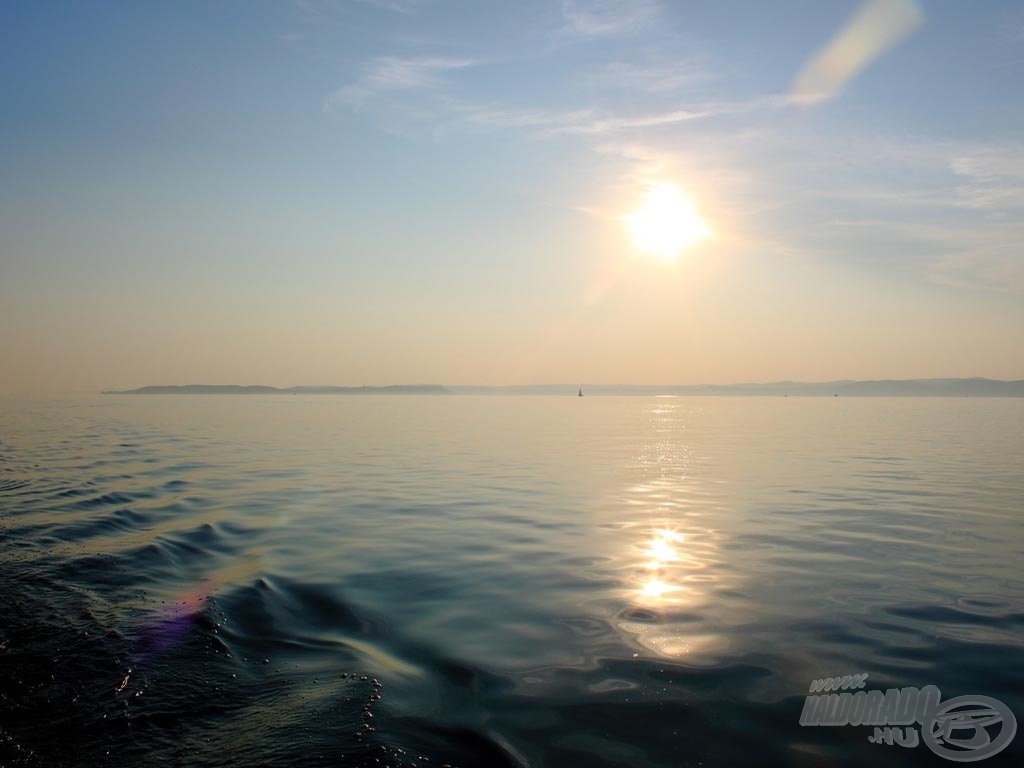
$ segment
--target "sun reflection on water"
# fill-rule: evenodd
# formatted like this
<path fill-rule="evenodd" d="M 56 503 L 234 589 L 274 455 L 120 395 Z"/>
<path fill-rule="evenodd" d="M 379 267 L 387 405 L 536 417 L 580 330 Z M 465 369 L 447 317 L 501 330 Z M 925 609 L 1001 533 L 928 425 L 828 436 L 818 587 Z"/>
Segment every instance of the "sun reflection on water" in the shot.
<path fill-rule="evenodd" d="M 686 536 L 678 531 L 661 527 L 652 531 L 643 549 L 646 558 L 642 567 L 650 573 L 642 582 L 637 591 L 638 596 L 643 603 L 650 606 L 657 603 L 678 602 L 684 599 L 686 589 L 679 581 L 679 570 L 685 567 L 688 558 L 682 548 L 686 541 Z"/>
<path fill-rule="evenodd" d="M 716 629 L 715 590 L 722 586 L 714 572 L 720 563 L 717 555 L 720 536 L 717 531 L 693 525 L 686 531 L 664 525 L 644 528 L 641 540 L 632 546 L 634 553 L 625 597 L 630 607 L 623 612 L 618 626 L 645 650 L 661 658 L 687 658 L 688 663 L 711 663 L 728 644 L 727 637 Z"/>
<path fill-rule="evenodd" d="M 730 645 L 729 626 L 739 592 L 723 550 L 735 512 L 725 502 L 721 489 L 705 478 L 704 463 L 714 459 L 701 449 L 700 436 L 688 430 L 688 410 L 682 404 L 659 401 L 647 411 L 651 423 L 649 438 L 636 446 L 633 462 L 625 469 L 621 494 L 614 501 L 623 511 L 619 548 L 622 577 L 619 596 L 624 604 L 616 625 L 642 655 L 651 654 L 659 658 L 686 659 L 686 664 L 715 664 Z"/>

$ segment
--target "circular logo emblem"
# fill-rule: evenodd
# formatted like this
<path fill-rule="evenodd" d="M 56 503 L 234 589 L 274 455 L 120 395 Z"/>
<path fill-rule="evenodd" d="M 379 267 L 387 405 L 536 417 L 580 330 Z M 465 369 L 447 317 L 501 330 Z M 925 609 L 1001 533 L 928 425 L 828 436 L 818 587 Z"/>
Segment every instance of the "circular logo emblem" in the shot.
<path fill-rule="evenodd" d="M 927 727 L 922 727 L 922 740 L 933 752 L 946 759 L 958 762 L 971 762 L 988 758 L 1004 749 L 1014 737 L 1016 729 L 1016 721 L 1012 712 L 1001 702 L 993 698 L 979 695 L 966 695 L 953 698 L 940 703 L 933 714 Z"/>

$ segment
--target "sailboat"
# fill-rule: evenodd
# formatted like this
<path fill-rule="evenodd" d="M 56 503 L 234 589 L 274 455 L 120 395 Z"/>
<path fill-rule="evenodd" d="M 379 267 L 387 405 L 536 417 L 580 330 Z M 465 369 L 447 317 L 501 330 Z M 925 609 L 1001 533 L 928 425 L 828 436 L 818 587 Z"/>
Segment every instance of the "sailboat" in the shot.
<path fill-rule="evenodd" d="M 578 397 L 583 397 L 582 389 L 580 388 L 578 392 Z"/>

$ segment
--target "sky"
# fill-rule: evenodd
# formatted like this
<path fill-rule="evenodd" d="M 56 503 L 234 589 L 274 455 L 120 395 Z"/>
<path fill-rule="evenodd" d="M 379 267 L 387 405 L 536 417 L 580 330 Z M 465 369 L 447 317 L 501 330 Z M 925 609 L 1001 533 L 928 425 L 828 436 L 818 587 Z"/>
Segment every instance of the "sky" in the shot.
<path fill-rule="evenodd" d="M 338 0 L 113 3 L 87 0 L 74 3 L 7 2 L 0 13 L 0 392 L 197 383 L 299 385 L 619 383 L 650 384 L 978 376 L 1024 379 L 1024 7 L 1020 3 L 904 0 L 751 2 Z"/>

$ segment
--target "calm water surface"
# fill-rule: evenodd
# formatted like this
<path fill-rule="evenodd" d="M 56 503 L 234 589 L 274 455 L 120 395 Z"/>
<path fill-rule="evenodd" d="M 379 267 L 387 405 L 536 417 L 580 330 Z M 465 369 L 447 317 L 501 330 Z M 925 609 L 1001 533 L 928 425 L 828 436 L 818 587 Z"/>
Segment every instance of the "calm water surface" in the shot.
<path fill-rule="evenodd" d="M 805 728 L 798 723 L 808 683 L 818 677 L 869 672 L 868 688 L 937 685 L 945 698 L 966 694 L 995 696 L 1024 718 L 1024 400 L 1000 399 L 282 396 L 99 396 L 70 399 L 0 400 L 0 765 L 236 766 L 377 765 L 527 766 L 950 765 L 926 750 L 868 744 L 869 728 Z M 1024 734 L 984 766 L 1021 763 Z"/>

